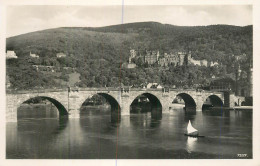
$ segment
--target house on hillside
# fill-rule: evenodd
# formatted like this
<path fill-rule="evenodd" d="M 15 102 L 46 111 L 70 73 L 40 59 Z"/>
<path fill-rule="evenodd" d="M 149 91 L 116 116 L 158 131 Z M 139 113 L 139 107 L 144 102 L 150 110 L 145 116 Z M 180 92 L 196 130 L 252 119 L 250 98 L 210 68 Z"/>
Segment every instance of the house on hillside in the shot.
<path fill-rule="evenodd" d="M 206 66 L 206 68 L 208 63 L 207 60 L 201 60 L 200 63 L 201 66 Z"/>
<path fill-rule="evenodd" d="M 214 66 L 218 66 L 220 64 L 217 62 L 210 62 L 209 65 L 210 67 Z"/>
<path fill-rule="evenodd" d="M 6 54 L 6 59 L 17 59 L 18 57 L 16 55 L 15 51 L 12 51 L 8 50 Z"/>
<path fill-rule="evenodd" d="M 33 54 L 30 52 L 30 57 L 35 58 L 39 58 L 39 55 Z"/>
<path fill-rule="evenodd" d="M 131 69 L 136 67 L 136 64 L 134 63 L 123 63 L 122 66 L 124 68 Z"/>
<path fill-rule="evenodd" d="M 62 53 L 58 53 L 56 54 L 57 58 L 67 57 L 66 56 L 66 54 Z"/>
<path fill-rule="evenodd" d="M 160 84 L 156 83 L 148 83 L 146 87 L 147 88 L 151 88 L 162 89 L 163 88 Z"/>
<path fill-rule="evenodd" d="M 188 56 L 188 64 L 190 65 L 191 64 L 199 66 L 206 66 L 207 68 L 208 64 L 208 61 L 204 59 L 202 60 L 197 60 L 193 59 L 193 56 L 192 58 L 190 53 Z"/>
<path fill-rule="evenodd" d="M 189 66 L 191 64 L 201 66 L 201 64 L 200 60 L 194 60 L 193 58 L 189 58 L 188 61 Z"/>

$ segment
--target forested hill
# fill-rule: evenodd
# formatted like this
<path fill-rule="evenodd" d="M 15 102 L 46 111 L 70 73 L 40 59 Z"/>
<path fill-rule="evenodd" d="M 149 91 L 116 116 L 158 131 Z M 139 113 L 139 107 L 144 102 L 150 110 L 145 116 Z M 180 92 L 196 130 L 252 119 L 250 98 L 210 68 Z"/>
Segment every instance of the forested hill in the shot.
<path fill-rule="evenodd" d="M 169 25 L 155 22 L 141 22 L 139 23 L 133 23 L 94 28 L 86 27 L 65 27 L 34 32 L 13 37 L 7 38 L 6 50 L 14 50 L 19 59 L 23 59 L 29 56 L 30 52 L 40 56 L 40 61 L 30 63 L 39 63 L 43 65 L 55 65 L 76 67 L 81 75 L 82 80 L 95 76 L 95 74 L 101 74 L 102 68 L 106 68 L 108 75 L 119 78 L 117 71 L 120 67 L 120 63 L 126 62 L 129 56 L 129 49 L 136 49 L 140 54 L 144 55 L 145 50 L 159 50 L 162 55 L 164 52 L 179 51 L 192 51 L 192 56 L 196 59 L 205 59 L 209 61 L 216 61 L 223 65 L 227 65 L 227 73 L 233 72 L 229 64 L 233 62 L 232 55 L 240 55 L 245 53 L 247 56 L 247 62 L 250 62 L 252 58 L 252 25 L 243 27 L 226 25 L 196 26 L 194 27 Z M 60 52 L 65 53 L 67 56 L 64 61 L 58 60 L 55 55 Z M 132 79 L 140 81 L 138 76 L 131 76 Z M 88 83 L 83 86 L 95 86 L 92 80 L 92 84 Z M 249 64 L 242 64 L 242 68 L 247 68 Z M 12 68 L 13 63 L 8 63 L 7 66 Z M 109 78 L 103 78 L 105 82 L 109 82 Z M 26 64 L 26 61 L 21 62 Z M 143 71 L 147 74 L 146 70 Z"/>
<path fill-rule="evenodd" d="M 186 50 L 188 49 L 193 52 L 193 56 L 198 59 L 220 59 L 224 56 L 230 54 L 238 55 L 243 53 L 252 54 L 252 26 L 239 27 L 239 26 L 220 25 L 202 26 L 189 27 L 185 26 L 177 26 L 152 22 L 144 22 L 140 23 L 133 23 L 118 25 L 96 28 L 74 28 L 69 27 L 45 30 L 21 35 L 13 37 L 7 39 L 7 50 L 16 50 L 18 56 L 26 56 L 30 51 L 41 56 L 51 56 L 58 52 L 63 52 L 77 56 L 83 56 L 91 58 L 100 58 L 100 51 L 107 53 L 105 59 L 111 59 L 111 57 L 118 58 L 122 55 L 124 60 L 129 54 L 129 49 L 133 48 L 140 51 L 149 50 L 159 50 L 162 52 L 169 52 L 172 50 Z"/>

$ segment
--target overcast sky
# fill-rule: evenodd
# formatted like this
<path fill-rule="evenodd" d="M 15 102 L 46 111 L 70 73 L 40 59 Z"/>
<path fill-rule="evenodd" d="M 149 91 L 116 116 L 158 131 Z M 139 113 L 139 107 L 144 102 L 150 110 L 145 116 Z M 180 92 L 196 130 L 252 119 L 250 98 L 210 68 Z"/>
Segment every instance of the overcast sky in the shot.
<path fill-rule="evenodd" d="M 243 26 L 248 25 L 252 25 L 252 7 L 249 5 L 242 5 L 238 6 L 234 5 L 230 5 L 222 6 L 217 5 L 213 6 L 124 6 L 122 9 L 122 6 L 11 6 L 7 7 L 7 19 L 6 25 L 7 37 L 45 29 L 61 27 L 97 27 L 117 24 L 134 22 L 153 21 L 175 25 L 181 25 L 190 26 L 201 25 L 224 24 Z"/>

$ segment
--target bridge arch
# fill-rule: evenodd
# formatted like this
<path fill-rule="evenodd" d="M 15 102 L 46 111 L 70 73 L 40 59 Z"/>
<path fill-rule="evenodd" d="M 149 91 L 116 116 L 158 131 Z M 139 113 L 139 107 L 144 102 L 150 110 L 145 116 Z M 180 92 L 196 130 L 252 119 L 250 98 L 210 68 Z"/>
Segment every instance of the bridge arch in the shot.
<path fill-rule="evenodd" d="M 99 95 L 105 98 L 106 100 L 110 105 L 112 110 L 116 109 L 120 111 L 121 108 L 120 105 L 116 99 L 111 95 L 107 93 L 99 92 L 101 93 L 94 93 L 87 97 L 84 97 L 82 101 L 81 100 L 81 105 L 79 106 L 82 106 L 85 101 L 89 98 L 93 97 L 95 95 Z"/>
<path fill-rule="evenodd" d="M 103 97 L 108 101 L 111 106 L 111 110 L 116 110 L 120 111 L 121 109 L 119 104 L 116 99 L 112 96 L 106 93 L 97 93 L 97 95 L 99 95 Z"/>
<path fill-rule="evenodd" d="M 26 102 L 32 99 L 38 98 L 45 99 L 49 101 L 53 104 L 55 105 L 59 112 L 59 115 L 63 116 L 64 115 L 68 115 L 68 112 L 64 105 L 56 99 L 51 97 L 45 96 L 36 96 L 32 97 L 29 97 L 21 99 L 23 100 L 18 101 L 17 106 L 17 110 L 18 108 L 21 104 Z"/>
<path fill-rule="evenodd" d="M 152 107 L 160 109 L 162 109 L 162 105 L 160 99 L 155 95 L 151 93 L 145 92 L 143 93 L 141 93 L 133 97 L 133 101 L 132 99 L 130 106 L 133 104 L 134 100 L 140 96 L 144 96 L 149 99 L 150 103 L 151 103 Z"/>
<path fill-rule="evenodd" d="M 185 103 L 185 107 L 187 108 L 188 107 L 193 107 L 191 108 L 195 107 L 196 109 L 196 103 L 192 96 L 190 94 L 186 93 L 180 93 L 176 95 L 177 98 L 177 96 L 182 98 L 183 99 Z"/>
<path fill-rule="evenodd" d="M 106 101 L 110 104 L 111 114 L 111 122 L 120 122 L 121 118 L 121 108 L 119 103 L 117 99 L 111 94 L 110 94 L 103 92 L 98 92 L 96 93 L 97 92 L 89 94 L 87 95 L 89 96 L 82 98 L 79 110 L 82 111 L 81 109 L 84 103 L 87 99 L 91 98 L 95 95 L 97 95 L 101 96 L 106 99 Z"/>
<path fill-rule="evenodd" d="M 151 118 L 153 119 L 160 120 L 162 117 L 162 110 L 163 106 L 159 98 L 154 94 L 146 92 L 142 93 L 138 93 L 140 94 L 134 96 L 130 102 L 129 108 L 130 112 L 130 115 L 132 111 L 132 113 L 136 113 L 141 111 L 142 112 L 151 112 Z M 137 99 L 141 96 L 148 98 L 149 101 L 148 102 L 149 105 L 146 104 L 142 105 L 141 104 L 141 109 L 140 111 L 134 110 L 139 108 L 134 108 L 134 106 L 136 99 Z"/>
<path fill-rule="evenodd" d="M 203 101 L 202 111 L 205 107 L 209 106 L 212 107 L 222 107 L 224 104 L 222 100 L 219 96 L 212 94 L 214 95 L 209 95 L 209 96 L 205 98 L 207 99 Z"/>

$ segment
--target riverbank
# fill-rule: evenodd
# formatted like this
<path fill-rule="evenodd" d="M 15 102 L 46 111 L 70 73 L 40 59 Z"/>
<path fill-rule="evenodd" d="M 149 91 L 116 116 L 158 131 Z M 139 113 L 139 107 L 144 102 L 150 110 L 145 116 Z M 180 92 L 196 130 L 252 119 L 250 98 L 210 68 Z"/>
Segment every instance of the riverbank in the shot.
<path fill-rule="evenodd" d="M 247 111 L 252 111 L 253 110 L 253 106 L 236 106 L 234 107 L 210 107 L 207 109 L 214 110 L 222 110 L 227 111 L 232 110 Z"/>
<path fill-rule="evenodd" d="M 232 108 L 235 110 L 242 110 L 246 111 L 247 110 L 248 111 L 252 111 L 253 110 L 253 106 L 237 106 Z"/>

